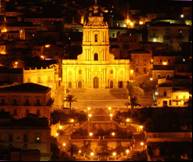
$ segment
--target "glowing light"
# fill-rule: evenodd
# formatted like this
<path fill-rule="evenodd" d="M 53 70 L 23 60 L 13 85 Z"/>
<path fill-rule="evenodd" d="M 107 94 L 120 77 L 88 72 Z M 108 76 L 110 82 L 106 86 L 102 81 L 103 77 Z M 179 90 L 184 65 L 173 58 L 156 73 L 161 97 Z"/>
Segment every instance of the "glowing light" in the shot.
<path fill-rule="evenodd" d="M 51 45 L 50 44 L 46 44 L 45 47 L 46 48 L 50 48 Z"/>
<path fill-rule="evenodd" d="M 109 116 L 112 118 L 113 116 L 112 112 Z"/>
<path fill-rule="evenodd" d="M 63 126 L 61 125 L 59 125 L 59 130 L 62 130 L 63 128 Z"/>
<path fill-rule="evenodd" d="M 59 135 L 59 133 L 56 133 L 55 136 L 58 137 Z"/>
<path fill-rule="evenodd" d="M 42 55 L 39 57 L 43 60 L 46 58 L 44 57 L 46 56 Z"/>
<path fill-rule="evenodd" d="M 126 28 L 128 26 L 125 24 L 123 24 L 123 27 Z"/>
<path fill-rule="evenodd" d="M 18 61 L 17 61 L 13 64 L 18 65 Z"/>
<path fill-rule="evenodd" d="M 88 114 L 88 117 L 91 118 L 92 116 L 92 114 Z"/>
<path fill-rule="evenodd" d="M 127 148 L 125 151 L 126 154 L 129 154 L 130 152 L 129 148 L 128 150 Z"/>
<path fill-rule="evenodd" d="M 92 137 L 93 135 L 93 133 L 91 132 L 89 132 L 89 136 Z"/>
<path fill-rule="evenodd" d="M 117 156 L 117 154 L 118 153 L 114 152 L 113 151 L 112 156 L 116 157 L 114 156 Z"/>
<path fill-rule="evenodd" d="M 112 136 L 114 137 L 116 134 L 115 132 L 112 132 L 111 135 Z"/>
<path fill-rule="evenodd" d="M 145 23 L 143 21 L 139 21 L 139 25 L 143 25 Z"/>
<path fill-rule="evenodd" d="M 180 17 L 183 18 L 184 18 L 184 14 L 181 14 Z"/>
<path fill-rule="evenodd" d="M 91 107 L 87 107 L 87 110 L 90 111 L 91 109 Z"/>
<path fill-rule="evenodd" d="M 40 141 L 40 137 L 37 137 L 36 140 L 39 141 Z"/>
<path fill-rule="evenodd" d="M 153 42 L 157 42 L 157 38 L 153 38 Z"/>
<path fill-rule="evenodd" d="M 142 130 L 145 128 L 143 127 L 145 126 L 141 125 L 138 127 Z"/>
<path fill-rule="evenodd" d="M 156 91 L 155 94 L 157 96 L 160 94 Z"/>
<path fill-rule="evenodd" d="M 132 75 L 134 74 L 134 70 L 131 69 L 130 72 L 131 76 Z"/>
<path fill-rule="evenodd" d="M 112 109 L 112 107 L 108 107 L 108 110 L 111 111 Z"/>
<path fill-rule="evenodd" d="M 144 142 L 140 142 L 140 146 L 144 146 Z"/>
<path fill-rule="evenodd" d="M 95 155 L 94 152 L 91 152 L 90 155 L 91 156 L 93 157 Z"/>
<path fill-rule="evenodd" d="M 162 64 L 163 65 L 165 66 L 169 64 L 168 63 L 167 61 L 163 61 Z"/>
<path fill-rule="evenodd" d="M 66 143 L 65 142 L 61 145 L 64 147 L 66 147 Z"/>
<path fill-rule="evenodd" d="M 81 154 L 82 152 L 82 150 L 79 150 L 78 153 Z"/>
<path fill-rule="evenodd" d="M 84 16 L 81 16 L 81 22 L 79 23 L 84 24 Z"/>
<path fill-rule="evenodd" d="M 1 29 L 1 33 L 5 33 L 9 31 L 8 30 L 6 27 L 4 27 Z"/>
<path fill-rule="evenodd" d="M 151 76 L 150 81 L 153 81 L 153 78 Z"/>
<path fill-rule="evenodd" d="M 131 120 L 132 119 L 128 118 L 126 120 L 127 123 L 131 122 Z"/>
<path fill-rule="evenodd" d="M 70 119 L 70 123 L 74 123 L 76 121 L 73 119 L 74 118 Z"/>

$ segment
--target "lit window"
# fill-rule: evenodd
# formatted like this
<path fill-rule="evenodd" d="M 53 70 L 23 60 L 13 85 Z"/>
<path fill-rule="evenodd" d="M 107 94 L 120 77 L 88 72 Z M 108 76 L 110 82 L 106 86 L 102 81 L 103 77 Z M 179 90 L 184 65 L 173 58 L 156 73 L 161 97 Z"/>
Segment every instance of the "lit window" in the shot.
<path fill-rule="evenodd" d="M 95 34 L 95 42 L 98 42 L 98 34 Z"/>
<path fill-rule="evenodd" d="M 94 55 L 94 61 L 98 61 L 98 54 L 96 52 Z"/>
<path fill-rule="evenodd" d="M 36 136 L 35 141 L 35 143 L 39 144 L 40 142 L 41 144 L 41 140 L 39 136 Z"/>

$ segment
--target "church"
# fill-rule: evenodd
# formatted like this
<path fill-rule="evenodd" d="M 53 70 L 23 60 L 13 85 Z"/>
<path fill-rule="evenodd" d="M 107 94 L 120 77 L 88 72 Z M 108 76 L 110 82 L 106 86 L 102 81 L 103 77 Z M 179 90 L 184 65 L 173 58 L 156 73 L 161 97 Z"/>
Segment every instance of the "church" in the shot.
<path fill-rule="evenodd" d="M 63 60 L 62 65 L 63 74 L 62 79 L 65 89 L 99 89 L 126 88 L 127 83 L 130 79 L 130 60 L 115 60 L 114 55 L 109 52 L 110 45 L 109 42 L 109 31 L 108 24 L 104 20 L 104 18 L 99 6 L 95 4 L 92 8 L 92 12 L 89 13 L 88 21 L 84 23 L 83 30 L 82 55 L 81 53 L 76 60 Z"/>
<path fill-rule="evenodd" d="M 125 104 L 128 100 L 127 85 L 130 80 L 132 74 L 130 68 L 130 60 L 116 60 L 113 54 L 110 53 L 109 29 L 108 25 L 105 21 L 100 7 L 96 3 L 91 9 L 88 18 L 88 20 L 84 23 L 83 28 L 82 54 L 78 55 L 77 60 L 62 60 L 62 82 L 64 89 L 69 90 L 71 94 L 77 98 L 77 102 L 73 103 L 75 108 L 84 109 L 87 107 L 104 107 L 108 106 L 121 107 L 125 107 Z"/>

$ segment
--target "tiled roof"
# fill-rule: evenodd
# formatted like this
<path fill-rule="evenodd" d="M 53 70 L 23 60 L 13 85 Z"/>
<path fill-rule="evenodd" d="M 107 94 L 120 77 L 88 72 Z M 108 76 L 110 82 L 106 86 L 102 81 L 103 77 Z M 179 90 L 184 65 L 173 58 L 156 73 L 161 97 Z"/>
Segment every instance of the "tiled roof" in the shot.
<path fill-rule="evenodd" d="M 24 83 L 26 84 L 22 84 L 13 86 L 6 87 L 4 88 L 0 88 L 0 93 L 3 92 L 3 93 L 6 92 L 13 92 L 22 93 L 22 92 L 26 93 L 30 92 L 28 93 L 45 93 L 50 91 L 51 89 L 48 87 L 43 86 L 38 84 L 30 83 Z"/>

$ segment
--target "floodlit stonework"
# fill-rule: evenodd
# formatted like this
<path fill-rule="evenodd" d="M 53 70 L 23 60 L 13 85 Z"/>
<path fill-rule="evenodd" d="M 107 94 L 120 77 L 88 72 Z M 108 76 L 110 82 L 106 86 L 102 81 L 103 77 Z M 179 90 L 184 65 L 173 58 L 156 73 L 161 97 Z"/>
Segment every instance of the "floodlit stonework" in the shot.
<path fill-rule="evenodd" d="M 83 39 L 82 48 L 83 52 L 78 56 L 77 60 L 63 60 L 63 84 L 66 89 L 80 89 L 84 88 L 88 89 L 95 89 L 116 88 L 126 88 L 127 83 L 130 79 L 130 64 L 129 60 L 115 60 L 114 55 L 109 52 L 109 31 L 108 24 L 104 21 L 104 17 L 99 11 L 100 8 L 96 5 L 93 8 L 93 12 L 89 14 L 88 20 L 83 27 Z"/>

